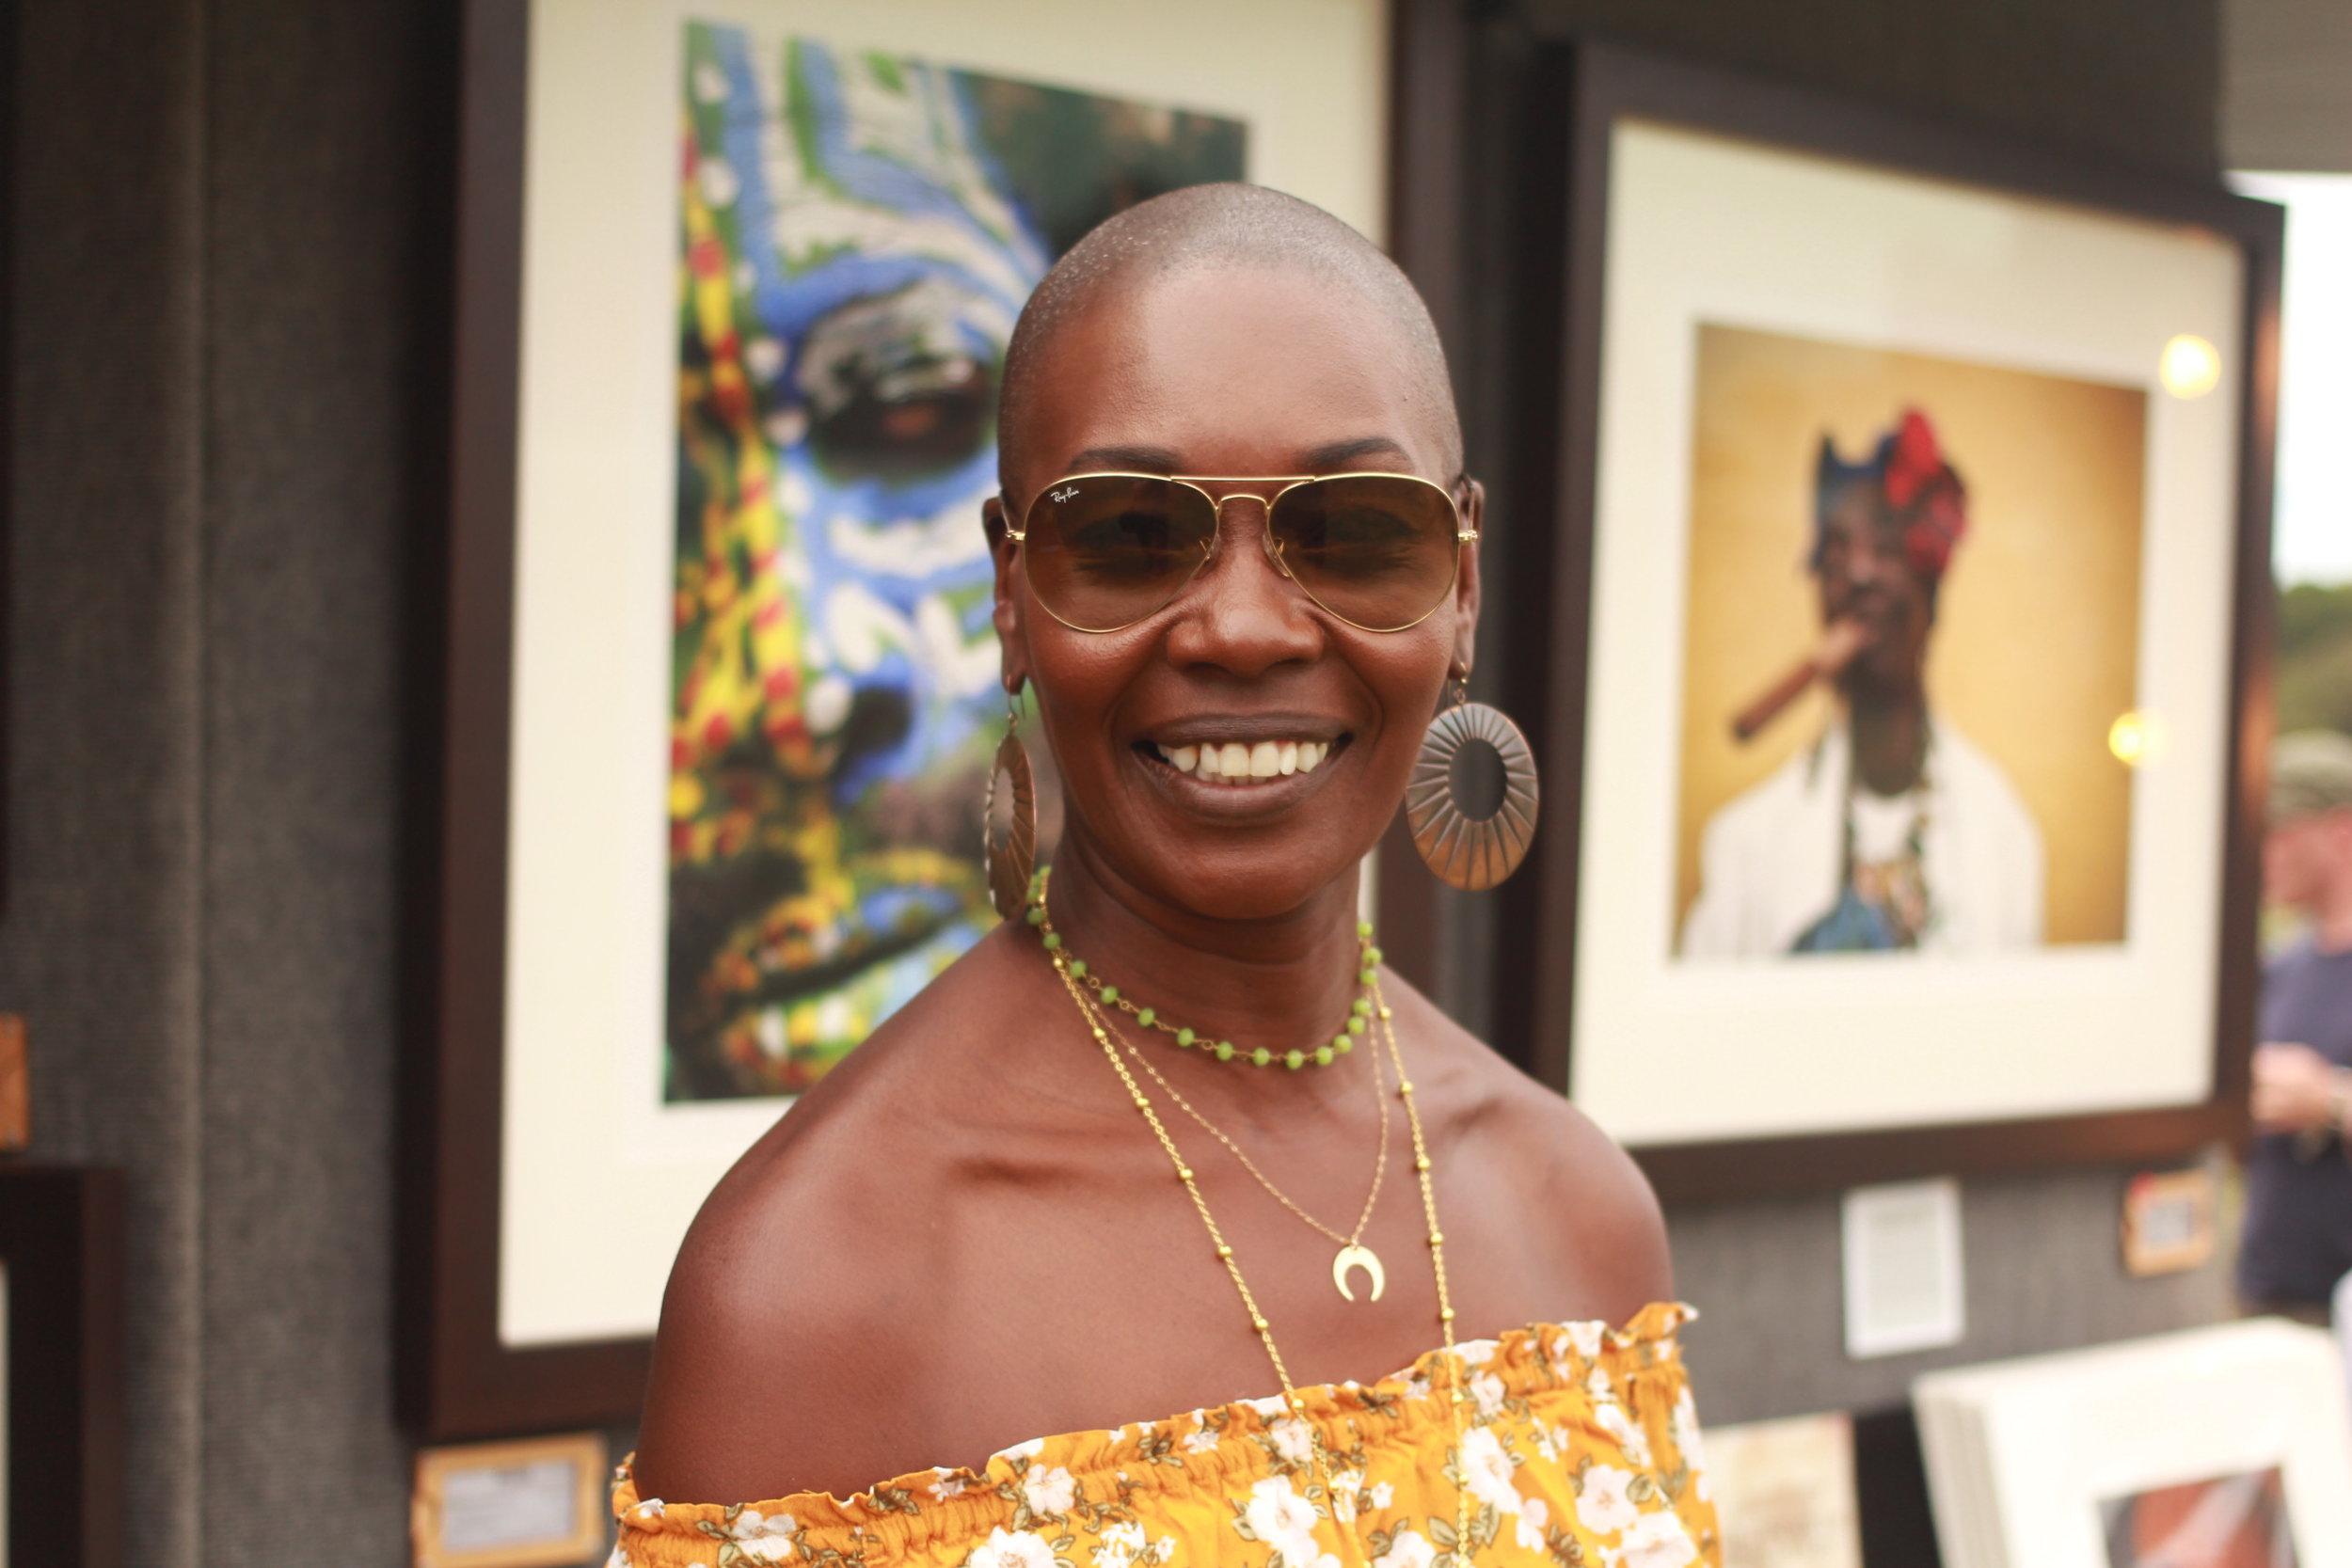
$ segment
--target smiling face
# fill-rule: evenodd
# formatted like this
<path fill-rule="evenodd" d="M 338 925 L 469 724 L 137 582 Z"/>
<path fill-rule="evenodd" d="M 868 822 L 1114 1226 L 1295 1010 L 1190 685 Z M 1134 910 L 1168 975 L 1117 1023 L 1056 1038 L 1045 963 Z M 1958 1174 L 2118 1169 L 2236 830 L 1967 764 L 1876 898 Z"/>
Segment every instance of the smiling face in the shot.
<path fill-rule="evenodd" d="M 1223 501 L 1215 558 L 1168 607 L 1120 632 L 1078 632 L 1048 616 L 1031 594 L 1015 543 L 996 543 L 996 613 L 1008 679 L 1029 679 L 1067 791 L 1066 839 L 1081 841 L 1126 881 L 1166 903 L 1210 918 L 1258 919 L 1287 913 L 1351 874 L 1394 816 L 1415 753 L 1451 669 L 1467 667 L 1477 594 L 1475 550 L 1466 550 L 1453 594 L 1429 618 L 1401 632 L 1365 633 L 1322 610 L 1279 571 L 1262 545 L 1270 485 L 1203 485 Z M 1301 269 L 1203 265 L 1113 281 L 1056 331 L 1022 438 L 1023 470 L 1005 474 L 1008 501 L 1018 510 L 1059 477 L 1088 470 L 1272 477 L 1372 469 L 1411 473 L 1451 488 L 1446 435 L 1413 391 L 1399 331 L 1354 290 Z M 1459 488 L 1467 527 L 1478 526 L 1478 493 Z M 1212 746 L 1223 777 L 1201 776 Z M 1246 784 L 1229 776 L 1245 757 L 1253 765 Z"/>

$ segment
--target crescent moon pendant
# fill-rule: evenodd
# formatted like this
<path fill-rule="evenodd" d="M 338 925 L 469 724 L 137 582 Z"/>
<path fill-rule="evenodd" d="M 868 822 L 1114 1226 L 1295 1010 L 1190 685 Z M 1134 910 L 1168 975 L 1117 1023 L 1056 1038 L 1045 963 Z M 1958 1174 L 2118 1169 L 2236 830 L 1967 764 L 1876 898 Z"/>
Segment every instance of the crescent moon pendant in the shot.
<path fill-rule="evenodd" d="M 1370 1301 L 1379 1300 L 1385 1289 L 1385 1272 L 1379 1258 L 1369 1248 L 1360 1244 L 1349 1244 L 1342 1248 L 1336 1256 L 1332 1267 L 1333 1280 L 1343 1297 L 1352 1302 L 1357 1299 L 1351 1289 L 1348 1276 L 1351 1270 L 1359 1267 L 1365 1270 L 1371 1280 Z"/>

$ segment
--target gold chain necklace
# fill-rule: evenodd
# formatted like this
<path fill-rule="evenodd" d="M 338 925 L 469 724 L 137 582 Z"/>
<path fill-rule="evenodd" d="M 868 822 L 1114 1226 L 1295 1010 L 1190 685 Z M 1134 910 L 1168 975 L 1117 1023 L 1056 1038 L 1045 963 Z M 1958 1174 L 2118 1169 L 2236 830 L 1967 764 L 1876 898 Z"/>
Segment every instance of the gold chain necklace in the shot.
<path fill-rule="evenodd" d="M 1385 1266 L 1376 1253 L 1360 1242 L 1383 1188 L 1389 1148 L 1391 1115 L 1386 1108 L 1386 1079 L 1378 1050 L 1370 1053 L 1375 1097 L 1380 1118 L 1374 1179 L 1353 1230 L 1343 1235 L 1311 1213 L 1279 1190 L 1236 1143 L 1201 1114 L 1158 1070 L 1130 1038 L 1114 1030 L 1120 1044 L 1184 1113 L 1227 1148 L 1256 1181 L 1280 1204 L 1319 1233 L 1341 1244 L 1331 1265 L 1333 1284 L 1344 1300 L 1356 1301 L 1349 1280 L 1353 1269 L 1363 1268 L 1371 1279 L 1370 1301 L 1377 1302 L 1385 1291 Z M 1121 1003 L 1115 990 L 1105 998 L 1098 981 L 1082 972 L 1081 963 L 1058 944 L 1047 950 L 1070 978 L 1085 980 L 1096 993 L 1088 1003 L 1094 1016 L 1101 1016 L 1104 1000 Z M 1033 879 L 1032 910 L 1043 918 L 1034 921 L 1048 935 L 1053 931 L 1046 900 L 1046 880 L 1050 868 L 1041 868 Z M 1368 929 L 1359 927 L 1359 943 L 1369 938 Z"/>
<path fill-rule="evenodd" d="M 1283 1206 L 1321 1234 L 1341 1244 L 1331 1265 L 1333 1283 L 1344 1299 L 1356 1300 L 1348 1281 L 1354 1268 L 1363 1267 L 1371 1278 L 1370 1301 L 1377 1302 L 1385 1291 L 1385 1268 L 1377 1254 L 1360 1241 L 1383 1188 L 1390 1136 L 1390 1115 L 1386 1107 L 1386 1082 L 1378 1052 L 1371 1053 L 1375 1101 L 1380 1110 L 1381 1124 L 1372 1185 L 1353 1230 L 1344 1236 L 1315 1217 L 1277 1188 L 1237 1145 L 1199 1112 L 1164 1078 L 1134 1043 L 1120 1036 L 1120 1043 L 1185 1114 L 1223 1145 L 1260 1184 Z"/>
<path fill-rule="evenodd" d="M 1057 948 L 1048 948 L 1047 955 L 1093 1037 L 1170 1161 L 1232 1280 L 1279 1380 L 1285 1407 L 1303 1418 L 1308 1403 L 1293 1383 L 1272 1332 L 1195 1180 L 1162 1119 L 1120 1058 L 1110 1018 L 1091 1003 Z M 1454 1317 L 1443 1260 L 1443 1236 L 1438 1221 L 1427 1146 L 1392 1023 L 1392 1012 L 1378 990 L 1376 975 L 1372 982 L 1374 1008 L 1398 1077 L 1398 1096 L 1404 1101 L 1412 1134 L 1444 1341 L 1445 1402 L 1452 1439 L 1451 1469 L 1462 1477 L 1460 1408 L 1468 1400 L 1452 1326 Z M 1467 1478 L 1457 1482 L 1454 1550 L 1467 1561 L 1474 1560 L 1469 1530 Z M 1311 1456 L 1328 1499 L 1332 1479 L 1320 1435 L 1308 1426 Z"/>

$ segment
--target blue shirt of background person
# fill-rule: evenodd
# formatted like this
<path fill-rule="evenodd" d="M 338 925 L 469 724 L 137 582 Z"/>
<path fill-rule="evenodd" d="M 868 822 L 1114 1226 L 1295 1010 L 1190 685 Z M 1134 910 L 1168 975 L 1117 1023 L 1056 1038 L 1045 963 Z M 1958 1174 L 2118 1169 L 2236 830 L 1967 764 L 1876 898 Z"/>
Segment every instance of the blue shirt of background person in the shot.
<path fill-rule="evenodd" d="M 2251 1110 L 2259 1134 L 2246 1161 L 2247 1206 L 2237 1273 L 2238 1292 L 2249 1309 L 2279 1311 L 2323 1323 L 2337 1284 L 2352 1275 L 2352 738 L 2319 731 L 2282 736 L 2274 754 L 2270 824 L 2265 849 L 2265 898 L 2310 917 L 2310 933 L 2270 963 L 2264 981 Z"/>

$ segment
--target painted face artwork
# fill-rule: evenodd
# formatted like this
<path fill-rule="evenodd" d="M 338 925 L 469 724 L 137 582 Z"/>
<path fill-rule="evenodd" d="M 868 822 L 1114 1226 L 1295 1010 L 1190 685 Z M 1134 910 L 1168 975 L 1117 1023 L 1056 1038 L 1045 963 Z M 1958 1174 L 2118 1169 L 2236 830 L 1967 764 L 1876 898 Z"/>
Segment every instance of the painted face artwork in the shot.
<path fill-rule="evenodd" d="M 1004 711 L 980 505 L 994 487 L 995 387 L 1018 309 L 1052 261 L 1034 182 L 1015 166 L 1120 104 L 872 54 L 690 23 L 682 95 L 676 531 L 669 808 L 668 1097 L 674 1101 L 795 1091 L 812 1083 L 992 924 L 980 857 L 979 801 Z M 1238 175 L 1238 126 L 1231 164 L 1102 195 L 1087 223 L 1172 183 Z M 1184 132 L 1202 118 L 1158 111 L 1156 124 Z"/>

